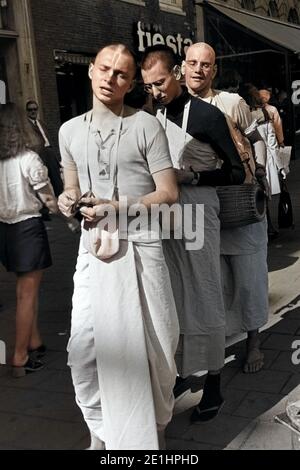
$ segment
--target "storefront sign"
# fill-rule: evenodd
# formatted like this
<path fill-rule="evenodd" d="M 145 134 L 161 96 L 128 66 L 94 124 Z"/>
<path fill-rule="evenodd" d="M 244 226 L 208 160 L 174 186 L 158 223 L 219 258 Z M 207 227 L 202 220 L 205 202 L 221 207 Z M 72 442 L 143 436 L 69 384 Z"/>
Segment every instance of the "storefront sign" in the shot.
<path fill-rule="evenodd" d="M 160 44 L 166 45 L 173 49 L 174 53 L 179 55 L 184 56 L 188 47 L 192 44 L 192 40 L 189 38 L 183 38 L 179 32 L 175 35 L 169 35 L 165 36 L 160 33 L 152 31 L 144 31 L 143 24 L 140 20 L 136 25 L 136 29 L 135 33 L 138 39 L 138 51 L 142 53 L 145 49 L 147 47 L 155 45 Z"/>

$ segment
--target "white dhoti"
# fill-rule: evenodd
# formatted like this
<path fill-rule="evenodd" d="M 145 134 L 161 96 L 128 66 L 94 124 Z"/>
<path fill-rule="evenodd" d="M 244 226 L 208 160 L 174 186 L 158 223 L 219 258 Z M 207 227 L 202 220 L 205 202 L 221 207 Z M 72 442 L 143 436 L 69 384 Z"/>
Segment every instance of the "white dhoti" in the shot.
<path fill-rule="evenodd" d="M 71 336 L 68 346 L 69 359 L 76 396 L 76 400 L 92 433 L 105 442 L 106 449 L 124 450 L 145 449 L 158 450 L 157 429 L 163 429 L 171 419 L 174 402 L 173 389 L 176 377 L 176 369 L 174 358 L 178 340 L 178 321 L 168 273 L 159 241 L 134 243 L 121 240 L 119 253 L 114 257 L 105 261 L 98 260 L 80 247 L 74 282 L 74 289 Z"/>

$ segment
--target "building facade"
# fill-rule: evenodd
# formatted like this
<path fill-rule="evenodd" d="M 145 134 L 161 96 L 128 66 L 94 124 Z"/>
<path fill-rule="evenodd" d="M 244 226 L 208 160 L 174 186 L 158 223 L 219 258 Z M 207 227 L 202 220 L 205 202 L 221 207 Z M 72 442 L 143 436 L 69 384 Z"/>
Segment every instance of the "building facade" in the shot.
<path fill-rule="evenodd" d="M 282 21 L 289 22 L 295 24 L 300 24 L 300 0 L 220 0 L 224 3 L 231 6 L 251 11 L 263 16 L 275 18 Z"/>
<path fill-rule="evenodd" d="M 148 45 L 167 43 L 178 55 L 183 56 L 185 50 L 193 41 L 195 33 L 195 8 L 192 0 L 1 0 L 0 49 L 0 80 L 6 84 L 6 98 L 25 106 L 27 99 L 37 99 L 40 105 L 42 117 L 48 125 L 51 137 L 56 140 L 58 128 L 62 122 L 85 111 L 91 105 L 90 85 L 87 73 L 90 61 L 102 46 L 111 42 L 123 42 L 139 55 Z"/>
<path fill-rule="evenodd" d="M 216 51 L 218 67 L 218 75 L 214 86 L 223 89 L 237 90 L 241 83 L 250 82 L 260 88 L 267 88 L 271 90 L 273 103 L 281 110 L 284 124 L 286 143 L 293 145 L 295 140 L 296 131 L 300 129 L 300 108 L 298 100 L 294 100 L 295 86 L 300 87 L 300 0 L 200 0 L 195 2 L 197 18 L 197 40 L 204 40 L 213 46 Z"/>

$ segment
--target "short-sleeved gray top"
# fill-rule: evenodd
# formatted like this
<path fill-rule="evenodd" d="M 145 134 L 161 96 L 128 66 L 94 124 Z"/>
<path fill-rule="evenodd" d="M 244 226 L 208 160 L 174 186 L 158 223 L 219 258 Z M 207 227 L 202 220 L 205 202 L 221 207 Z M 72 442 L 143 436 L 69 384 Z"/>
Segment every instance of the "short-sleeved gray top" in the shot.
<path fill-rule="evenodd" d="M 144 112 L 125 107 L 123 120 L 118 149 L 118 190 L 120 196 L 140 197 L 155 190 L 152 174 L 172 167 L 167 140 L 163 128 L 156 118 Z M 68 121 L 61 126 L 59 134 L 59 139 L 62 164 L 65 169 L 77 171 L 82 194 L 89 190 L 89 181 L 87 169 L 87 157 L 89 166 L 93 193 L 98 197 L 111 199 L 113 188 L 112 159 L 118 131 L 117 126 L 118 120 L 114 120 L 111 131 L 101 135 L 101 129 L 94 128 L 92 112 L 89 112 Z"/>

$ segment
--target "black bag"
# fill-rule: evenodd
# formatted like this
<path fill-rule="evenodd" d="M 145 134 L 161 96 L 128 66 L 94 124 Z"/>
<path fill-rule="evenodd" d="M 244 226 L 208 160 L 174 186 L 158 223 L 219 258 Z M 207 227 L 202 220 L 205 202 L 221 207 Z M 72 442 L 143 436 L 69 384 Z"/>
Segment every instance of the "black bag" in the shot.
<path fill-rule="evenodd" d="M 279 202 L 278 207 L 278 228 L 287 228 L 294 227 L 293 216 L 293 211 L 291 199 L 287 186 L 286 182 L 280 175 L 280 182 L 281 190 Z"/>
<path fill-rule="evenodd" d="M 220 202 L 220 211 L 219 216 L 222 229 L 234 228 L 260 222 L 264 219 L 266 212 L 266 200 L 265 193 L 259 184 L 244 183 L 240 185 L 220 186 L 216 188 L 218 197 Z"/>

